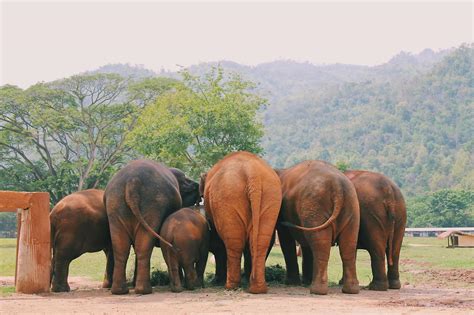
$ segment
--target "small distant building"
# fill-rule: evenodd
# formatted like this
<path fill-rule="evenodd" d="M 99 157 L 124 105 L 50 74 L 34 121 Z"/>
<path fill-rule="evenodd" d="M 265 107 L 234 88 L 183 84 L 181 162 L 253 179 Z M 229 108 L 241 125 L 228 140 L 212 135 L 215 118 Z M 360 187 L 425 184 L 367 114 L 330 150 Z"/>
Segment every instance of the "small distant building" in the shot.
<path fill-rule="evenodd" d="M 444 232 L 451 231 L 456 231 L 465 233 L 474 234 L 474 227 L 429 227 L 427 228 L 406 228 L 405 231 L 405 236 L 420 237 L 435 237 L 439 235 Z"/>
<path fill-rule="evenodd" d="M 441 239 L 447 238 L 448 240 L 448 248 L 461 247 L 473 247 L 474 249 L 474 234 L 465 233 L 460 231 L 452 230 L 441 233 L 437 237 Z"/>

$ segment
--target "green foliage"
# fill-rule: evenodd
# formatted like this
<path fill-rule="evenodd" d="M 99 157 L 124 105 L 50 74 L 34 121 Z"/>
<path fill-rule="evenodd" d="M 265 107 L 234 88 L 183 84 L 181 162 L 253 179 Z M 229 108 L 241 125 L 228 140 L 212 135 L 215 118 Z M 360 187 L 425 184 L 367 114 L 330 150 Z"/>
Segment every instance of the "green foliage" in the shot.
<path fill-rule="evenodd" d="M 17 218 L 16 213 L 12 213 L 0 212 L 0 237 L 15 237 L 16 231 L 16 224 Z"/>
<path fill-rule="evenodd" d="M 167 271 L 163 271 L 159 269 L 153 268 L 151 274 L 150 281 L 152 286 L 165 286 L 170 284 L 170 281 L 169 276 Z"/>
<path fill-rule="evenodd" d="M 344 172 L 349 169 L 350 169 L 350 164 L 344 161 L 339 161 L 335 163 L 336 168 L 342 172 Z"/>
<path fill-rule="evenodd" d="M 104 187 L 111 175 L 128 159 L 134 154 L 131 147 L 126 145 L 125 139 L 135 124 L 138 116 L 144 106 L 166 90 L 171 89 L 175 81 L 170 79 L 146 79 L 133 83 L 116 74 L 98 74 L 78 75 L 48 83 L 38 83 L 25 90 L 9 85 L 0 87 L 0 154 L 2 158 L 0 165 L 0 189 L 50 192 L 53 204 L 72 192 L 83 189 Z"/>
<path fill-rule="evenodd" d="M 265 278 L 267 282 L 274 283 L 284 284 L 285 283 L 286 273 L 286 269 L 279 264 L 274 264 L 276 265 L 272 265 L 265 268 Z"/>
<path fill-rule="evenodd" d="M 408 205 L 408 226 L 413 227 L 462 227 L 474 225 L 474 191 L 462 190 L 451 190 L 445 189 L 419 197 L 409 200 Z"/>
<path fill-rule="evenodd" d="M 378 171 L 392 177 L 408 197 L 447 188 L 474 189 L 474 94 L 473 69 L 474 49 L 472 45 L 464 45 L 446 55 L 441 61 L 427 66 L 415 64 L 414 58 L 405 54 L 386 65 L 373 68 L 368 80 L 320 85 L 315 88 L 298 89 L 290 95 L 277 99 L 265 114 L 266 134 L 262 142 L 268 160 L 275 167 L 288 167 L 305 159 L 322 159 L 332 162 L 349 161 L 352 168 Z"/>
<path fill-rule="evenodd" d="M 144 110 L 130 138 L 131 145 L 142 154 L 150 158 L 164 162 L 168 165 L 180 168 L 196 177 L 202 172 L 208 169 L 221 158 L 230 152 L 244 150 L 258 154 L 262 152 L 259 141 L 263 134 L 263 127 L 257 116 L 257 111 L 266 105 L 266 101 L 252 92 L 254 85 L 250 82 L 244 81 L 237 75 L 226 75 L 219 67 L 211 69 L 209 73 L 201 77 L 194 76 L 186 71 L 182 72 L 183 84 L 175 86 L 175 90 L 168 92 L 157 98 L 156 102 Z"/>

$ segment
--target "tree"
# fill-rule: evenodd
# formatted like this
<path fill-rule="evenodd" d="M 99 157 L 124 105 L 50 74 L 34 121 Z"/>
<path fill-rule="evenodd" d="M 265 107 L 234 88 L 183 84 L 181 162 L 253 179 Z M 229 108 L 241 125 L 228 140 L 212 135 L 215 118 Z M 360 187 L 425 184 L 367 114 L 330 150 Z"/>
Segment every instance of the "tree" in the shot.
<path fill-rule="evenodd" d="M 141 92 L 140 82 L 134 83 L 129 91 L 129 80 L 115 74 L 88 74 L 80 75 L 49 83 L 39 83 L 25 90 L 12 86 L 0 86 L 0 152 L 2 156 L 0 177 L 9 177 L 8 181 L 1 183 L 6 189 L 37 190 L 49 191 L 54 202 L 73 191 L 104 186 L 111 173 L 133 153 L 132 148 L 126 144 L 125 139 L 134 126 L 140 112 L 147 102 L 154 89 L 156 95 L 169 88 L 169 81 L 161 86 L 157 82 L 152 86 L 147 86 L 147 92 Z"/>
<path fill-rule="evenodd" d="M 430 226 L 439 227 L 451 227 L 472 226 L 474 223 L 474 191 L 464 190 L 457 190 L 445 189 L 408 201 L 408 225 L 411 227 L 426 227 Z"/>
<path fill-rule="evenodd" d="M 162 161 L 172 166 L 181 168 L 194 176 L 210 167 L 229 152 L 244 150 L 258 154 L 263 153 L 259 141 L 263 134 L 263 126 L 258 117 L 258 111 L 266 105 L 266 100 L 252 92 L 255 86 L 252 82 L 242 80 L 237 74 L 225 74 L 221 67 L 215 67 L 202 77 L 193 76 L 188 71 L 182 71 L 183 83 L 175 86 L 175 90 L 158 97 L 155 103 L 144 110 L 130 138 L 130 143 L 141 153 L 148 157 Z"/>

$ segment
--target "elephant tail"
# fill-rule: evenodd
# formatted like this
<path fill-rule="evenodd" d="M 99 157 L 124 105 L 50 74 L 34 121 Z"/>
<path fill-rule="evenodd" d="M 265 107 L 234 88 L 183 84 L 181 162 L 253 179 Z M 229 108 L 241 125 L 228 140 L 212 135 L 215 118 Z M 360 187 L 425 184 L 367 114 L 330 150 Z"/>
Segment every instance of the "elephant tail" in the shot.
<path fill-rule="evenodd" d="M 248 191 L 248 195 L 250 203 L 251 208 L 252 222 L 252 237 L 253 241 L 251 245 L 252 261 L 251 276 L 255 280 L 258 253 L 257 255 L 258 247 L 258 238 L 261 210 L 262 188 L 262 184 L 259 176 L 249 179 Z"/>
<path fill-rule="evenodd" d="M 333 212 L 328 220 L 322 224 L 318 226 L 314 227 L 305 227 L 293 224 L 289 222 L 281 222 L 281 225 L 305 231 L 314 232 L 323 230 L 331 226 L 338 217 L 342 209 L 344 196 L 342 188 L 339 183 L 335 185 L 334 190 L 333 199 L 334 197 L 334 205 Z M 335 236 L 333 234 L 333 239 Z"/>
<path fill-rule="evenodd" d="M 164 244 L 176 253 L 177 249 L 173 247 L 173 245 L 167 241 L 152 229 L 149 225 L 144 219 L 141 213 L 139 206 L 139 199 L 140 201 L 139 190 L 140 182 L 138 178 L 133 178 L 127 182 L 125 189 L 125 199 L 127 204 L 135 216 L 142 226 L 146 230 L 155 237 L 160 240 L 160 245 Z"/>
<path fill-rule="evenodd" d="M 390 224 L 390 228 L 389 232 L 387 260 L 389 265 L 392 266 L 393 264 L 393 243 L 395 227 L 395 198 L 393 190 L 391 186 L 392 185 L 388 185 L 385 190 L 386 196 L 384 204 L 385 204 L 385 207 Z"/>

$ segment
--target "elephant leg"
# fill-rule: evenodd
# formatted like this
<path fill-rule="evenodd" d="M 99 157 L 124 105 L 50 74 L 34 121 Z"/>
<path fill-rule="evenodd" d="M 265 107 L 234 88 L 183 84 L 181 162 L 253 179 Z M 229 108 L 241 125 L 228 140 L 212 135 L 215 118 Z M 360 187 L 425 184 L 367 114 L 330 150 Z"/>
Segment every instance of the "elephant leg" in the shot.
<path fill-rule="evenodd" d="M 113 279 L 114 259 L 113 252 L 112 248 L 105 248 L 104 251 L 107 260 L 106 267 L 103 284 L 102 287 L 105 288 L 111 288 Z"/>
<path fill-rule="evenodd" d="M 197 282 L 198 282 L 198 279 L 194 264 L 194 263 L 190 262 L 192 263 L 187 262 L 183 267 L 185 275 L 185 283 L 186 289 L 190 290 L 194 290 Z"/>
<path fill-rule="evenodd" d="M 67 281 L 68 277 L 69 267 L 71 260 L 69 257 L 62 257 L 56 254 L 53 258 L 54 264 L 53 262 L 54 267 L 52 283 L 52 292 L 69 292 L 70 288 Z"/>
<path fill-rule="evenodd" d="M 162 248 L 163 255 L 168 268 L 168 272 L 170 280 L 170 287 L 172 292 L 180 292 L 183 290 L 181 282 L 180 268 L 177 257 L 176 256 L 170 249 L 164 249 Z"/>
<path fill-rule="evenodd" d="M 373 278 L 369 285 L 369 290 L 384 291 L 388 290 L 388 281 L 385 269 L 385 248 L 380 244 L 369 249 L 369 253 L 371 258 L 371 265 Z"/>
<path fill-rule="evenodd" d="M 313 255 L 313 269 L 312 282 L 310 288 L 310 293 L 324 295 L 328 293 L 328 282 L 327 269 L 331 246 L 332 236 L 332 232 L 330 228 L 325 230 L 317 233 L 309 232 L 305 232 L 306 239 L 307 239 Z"/>
<path fill-rule="evenodd" d="M 403 228 L 396 228 L 393 241 L 392 258 L 393 264 L 388 266 L 388 275 L 389 289 L 400 289 L 401 285 L 399 271 L 399 260 L 402 243 L 403 242 L 404 230 Z M 387 256 L 388 254 L 388 247 L 387 249 Z"/>
<path fill-rule="evenodd" d="M 303 278 L 303 284 L 308 286 L 311 282 L 313 277 L 313 257 L 312 252 L 310 247 L 301 247 L 302 249 L 302 260 L 303 266 L 302 264 Z"/>
<path fill-rule="evenodd" d="M 135 294 L 148 294 L 152 293 L 152 289 L 150 281 L 150 262 L 151 256 L 155 241 L 154 237 L 145 230 L 141 228 L 137 231 L 134 247 L 136 253 L 137 263 L 137 275 L 135 287 Z"/>
<path fill-rule="evenodd" d="M 287 272 L 286 277 L 286 285 L 300 285 L 301 283 L 296 253 L 296 244 L 295 240 L 291 236 L 288 228 L 280 225 L 277 225 L 278 236 L 280 244 L 281 249 L 284 256 L 286 267 Z"/>
<path fill-rule="evenodd" d="M 208 252 L 207 247 L 206 249 L 201 251 L 199 259 L 196 263 L 196 271 L 198 279 L 198 282 L 197 286 L 203 287 L 204 289 L 204 274 L 208 257 Z"/>
<path fill-rule="evenodd" d="M 230 290 L 238 288 L 240 284 L 241 272 L 241 259 L 245 244 L 245 234 L 241 233 L 242 235 L 238 237 L 230 239 L 228 238 L 224 240 L 227 256 L 227 277 L 225 287 L 226 289 Z"/>
<path fill-rule="evenodd" d="M 357 245 L 358 233 L 359 225 L 357 221 L 357 224 L 348 224 L 340 234 L 338 238 L 339 251 L 343 266 L 342 286 L 342 292 L 350 294 L 356 294 L 360 291 L 358 278 L 357 277 L 356 263 Z"/>
<path fill-rule="evenodd" d="M 222 251 L 214 253 L 215 263 L 215 276 L 212 282 L 215 285 L 224 285 L 226 281 L 227 275 L 227 258 L 225 249 L 222 250 Z"/>
<path fill-rule="evenodd" d="M 111 232 L 113 252 L 114 260 L 113 277 L 111 289 L 111 294 L 127 294 L 129 291 L 126 281 L 126 266 L 127 262 L 130 252 L 131 245 L 131 241 L 123 226 L 114 227 L 116 226 L 111 225 Z"/>
<path fill-rule="evenodd" d="M 246 246 L 244 250 L 244 280 L 248 282 L 249 282 L 251 272 L 252 264 L 250 250 L 248 246 Z"/>

